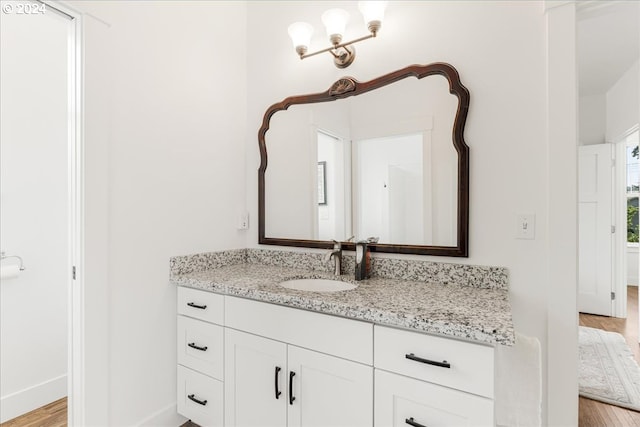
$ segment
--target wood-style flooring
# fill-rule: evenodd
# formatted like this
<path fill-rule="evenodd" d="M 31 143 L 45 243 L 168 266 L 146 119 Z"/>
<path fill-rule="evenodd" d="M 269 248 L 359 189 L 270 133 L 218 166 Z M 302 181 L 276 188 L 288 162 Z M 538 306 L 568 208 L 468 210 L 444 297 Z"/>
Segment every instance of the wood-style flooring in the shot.
<path fill-rule="evenodd" d="M 1 424 L 0 427 L 67 427 L 67 398 L 65 397 L 35 410 Z"/>
<path fill-rule="evenodd" d="M 619 333 L 624 336 L 635 357 L 636 361 L 640 364 L 640 346 L 638 340 L 638 287 L 627 287 L 628 315 L 627 319 L 623 319 L 585 314 L 579 314 L 580 325 Z M 640 413 L 593 400 L 579 397 L 579 427 L 585 427 L 640 427 Z"/>

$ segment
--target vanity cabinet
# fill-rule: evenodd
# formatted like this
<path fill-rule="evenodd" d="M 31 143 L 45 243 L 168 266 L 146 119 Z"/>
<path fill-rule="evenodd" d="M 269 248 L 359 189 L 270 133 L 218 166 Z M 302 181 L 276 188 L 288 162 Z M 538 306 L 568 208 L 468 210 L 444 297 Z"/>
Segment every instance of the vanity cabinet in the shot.
<path fill-rule="evenodd" d="M 226 426 L 272 426 L 276 427 L 337 426 L 364 427 L 373 425 L 373 371 L 372 367 L 243 332 L 227 329 L 225 333 L 226 360 L 225 367 L 225 402 Z"/>
<path fill-rule="evenodd" d="M 366 322 L 188 288 L 178 287 L 178 412 L 201 426 L 284 426 L 293 427 L 328 426 L 371 427 L 494 426 L 494 347 L 382 326 Z"/>

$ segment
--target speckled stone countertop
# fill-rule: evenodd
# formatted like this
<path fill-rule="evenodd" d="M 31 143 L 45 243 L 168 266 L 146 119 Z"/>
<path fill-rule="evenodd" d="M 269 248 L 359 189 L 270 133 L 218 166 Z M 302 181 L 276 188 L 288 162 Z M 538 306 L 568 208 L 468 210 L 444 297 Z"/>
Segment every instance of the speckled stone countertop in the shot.
<path fill-rule="evenodd" d="M 314 292 L 293 290 L 278 286 L 281 281 L 302 278 L 335 278 L 331 272 L 257 263 L 251 257 L 241 256 L 234 252 L 228 259 L 230 266 L 225 262 L 189 271 L 174 268 L 174 260 L 172 259 L 171 284 L 272 303 L 391 326 L 490 344 L 513 345 L 515 341 L 508 287 L 479 287 L 456 283 L 441 283 L 430 281 L 407 280 L 385 277 L 373 277 L 367 280 L 355 282 L 352 275 L 342 275 L 339 279 L 360 284 L 356 289 L 336 292 Z"/>

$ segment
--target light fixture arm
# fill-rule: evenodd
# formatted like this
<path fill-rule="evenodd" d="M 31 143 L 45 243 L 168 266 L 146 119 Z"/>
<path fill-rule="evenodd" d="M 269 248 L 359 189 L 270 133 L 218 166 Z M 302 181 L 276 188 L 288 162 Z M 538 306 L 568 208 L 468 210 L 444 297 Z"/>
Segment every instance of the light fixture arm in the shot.
<path fill-rule="evenodd" d="M 346 42 L 335 45 L 315 52 L 302 54 L 300 55 L 300 59 L 305 59 L 312 56 L 327 52 L 330 52 L 335 54 L 334 51 L 341 48 L 346 48 L 352 44 L 372 38 L 376 37 L 376 33 L 372 33 L 362 37 Z"/>
<path fill-rule="evenodd" d="M 339 43 L 325 49 L 310 53 L 303 52 L 299 52 L 300 59 L 303 59 L 323 53 L 328 52 L 334 57 L 334 64 L 339 68 L 347 68 L 355 59 L 355 47 L 350 45 L 372 38 L 376 37 L 376 32 L 372 31 L 370 34 L 344 43 Z"/>

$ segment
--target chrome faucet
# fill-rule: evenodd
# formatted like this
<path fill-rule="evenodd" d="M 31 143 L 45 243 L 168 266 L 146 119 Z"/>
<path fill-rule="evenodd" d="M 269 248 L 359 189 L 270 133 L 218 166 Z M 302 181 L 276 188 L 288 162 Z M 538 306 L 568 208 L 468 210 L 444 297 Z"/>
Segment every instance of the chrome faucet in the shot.
<path fill-rule="evenodd" d="M 325 255 L 323 259 L 325 263 L 329 262 L 333 256 L 334 262 L 334 274 L 337 276 L 341 275 L 342 253 L 342 246 L 340 242 L 334 240 L 334 246 L 332 250 L 328 251 Z"/>

